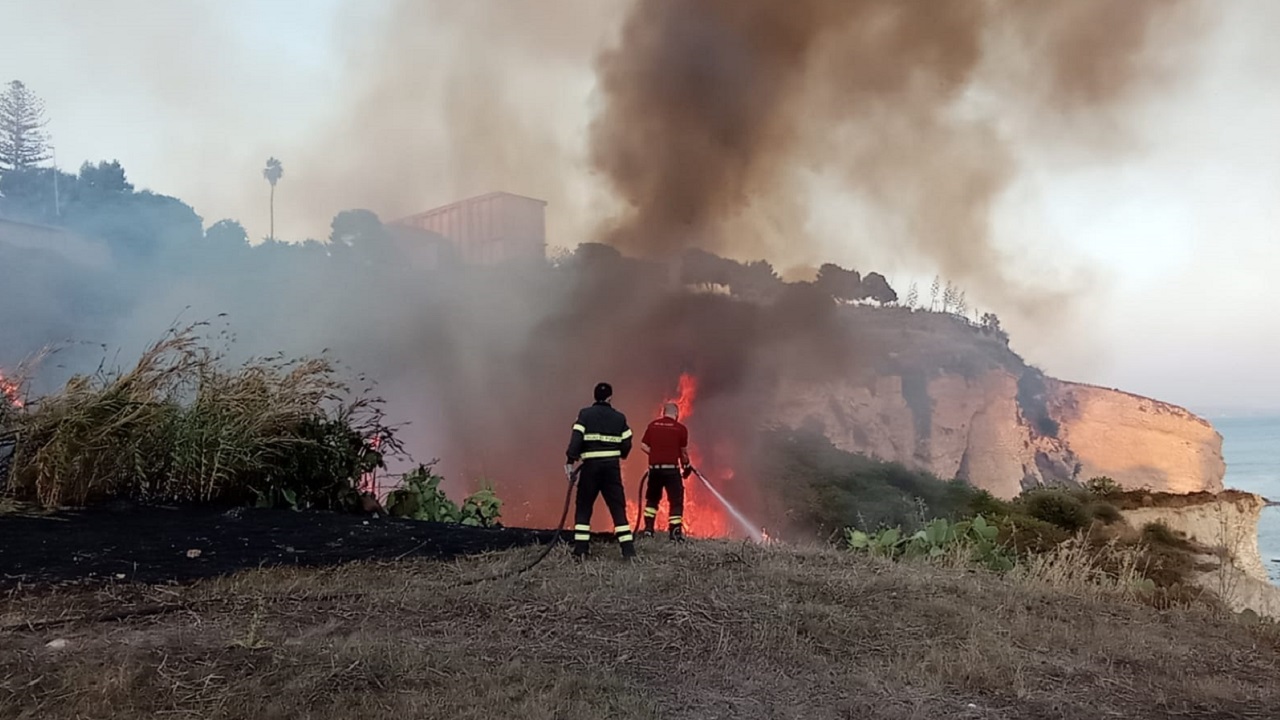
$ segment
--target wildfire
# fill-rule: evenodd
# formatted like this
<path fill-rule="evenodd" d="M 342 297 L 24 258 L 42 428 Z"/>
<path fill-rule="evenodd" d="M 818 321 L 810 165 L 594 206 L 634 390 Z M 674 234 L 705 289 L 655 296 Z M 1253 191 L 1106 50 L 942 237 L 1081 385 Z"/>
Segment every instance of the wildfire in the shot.
<path fill-rule="evenodd" d="M 691 475 L 685 482 L 684 533 L 691 537 L 711 538 L 728 537 L 736 534 L 737 526 L 726 510 L 712 494 L 708 492 L 696 476 Z M 662 404 L 674 402 L 679 410 L 680 421 L 685 422 L 693 415 L 698 386 L 697 377 L 683 372 L 679 379 L 676 397 L 665 399 Z M 689 451 L 690 459 L 696 468 L 717 484 L 730 484 L 733 478 L 733 470 L 725 468 L 713 468 L 704 464 L 705 459 L 691 431 Z M 667 499 L 664 494 L 655 523 L 655 528 L 666 528 L 669 514 Z M 633 521 L 640 516 L 639 507 L 634 499 L 628 499 L 628 515 Z M 660 415 L 661 404 L 658 409 Z"/>
<path fill-rule="evenodd" d="M 0 398 L 9 403 L 11 406 L 21 408 L 24 404 L 20 394 L 20 387 L 17 381 L 9 379 L 0 371 Z"/>

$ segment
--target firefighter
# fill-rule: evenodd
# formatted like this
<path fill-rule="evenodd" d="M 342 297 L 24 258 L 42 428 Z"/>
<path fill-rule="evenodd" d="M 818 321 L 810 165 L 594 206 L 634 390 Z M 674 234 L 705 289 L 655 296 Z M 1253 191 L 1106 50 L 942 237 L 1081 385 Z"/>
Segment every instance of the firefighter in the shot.
<path fill-rule="evenodd" d="M 574 463 L 581 461 L 579 483 L 576 495 L 574 544 L 573 555 L 578 559 L 589 555 L 590 521 L 597 494 L 602 495 L 614 522 L 614 530 L 624 558 L 630 559 L 636 556 L 633 534 L 627 518 L 624 489 L 622 484 L 620 462 L 628 457 L 632 447 L 632 431 L 628 427 L 625 415 L 611 406 L 612 386 L 603 382 L 594 386 L 594 404 L 579 411 L 566 453 L 566 474 L 572 477 Z"/>
<path fill-rule="evenodd" d="M 641 448 L 649 457 L 648 487 L 645 494 L 644 523 L 643 537 L 653 537 L 655 520 L 664 489 L 667 496 L 669 513 L 668 520 L 669 539 L 673 541 L 683 541 L 683 518 L 684 490 L 683 481 L 693 470 L 688 453 L 688 430 L 678 419 L 679 412 L 676 403 L 665 403 L 663 415 L 649 424 L 642 438 Z M 685 468 L 682 476 L 680 467 L 681 462 Z"/>

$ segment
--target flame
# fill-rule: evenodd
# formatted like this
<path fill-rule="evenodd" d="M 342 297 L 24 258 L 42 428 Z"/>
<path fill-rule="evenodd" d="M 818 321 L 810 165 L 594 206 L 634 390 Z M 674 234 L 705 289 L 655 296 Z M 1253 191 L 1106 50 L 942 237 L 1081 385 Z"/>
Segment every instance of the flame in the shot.
<path fill-rule="evenodd" d="M 0 399 L 7 401 L 12 407 L 21 408 L 25 405 L 20 394 L 20 386 L 18 382 L 7 378 L 2 371 L 0 373 Z"/>
<path fill-rule="evenodd" d="M 702 484 L 696 476 L 692 475 L 685 480 L 685 496 L 683 517 L 684 531 L 687 536 L 702 538 L 716 538 L 729 537 L 738 534 L 736 524 L 719 502 Z M 678 381 L 676 397 L 665 399 L 658 409 L 659 417 L 665 403 L 675 403 L 679 411 L 679 420 L 686 423 L 694 413 L 694 404 L 698 390 L 698 380 L 693 374 L 682 373 Z M 732 469 L 719 467 L 719 463 L 707 464 L 699 446 L 694 437 L 692 429 L 688 451 L 693 464 L 714 483 L 730 485 L 734 475 Z M 655 530 L 666 530 L 669 513 L 668 502 L 664 493 L 655 522 Z M 637 526 L 637 530 L 644 526 L 639 507 L 634 499 L 628 499 L 628 517 L 634 521 L 641 517 L 641 524 Z"/>
<path fill-rule="evenodd" d="M 378 481 L 376 468 L 362 475 L 358 481 L 358 492 L 371 494 L 376 497 L 380 497 L 380 489 Z M 382 442 L 382 435 L 376 434 L 368 439 L 367 443 L 368 447 L 371 451 L 376 452 L 380 449 Z"/>

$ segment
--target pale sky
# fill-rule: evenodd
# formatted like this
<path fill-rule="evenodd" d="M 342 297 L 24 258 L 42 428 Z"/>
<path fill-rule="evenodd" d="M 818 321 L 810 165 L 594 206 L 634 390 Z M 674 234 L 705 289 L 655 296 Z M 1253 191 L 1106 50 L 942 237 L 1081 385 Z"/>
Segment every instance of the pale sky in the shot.
<path fill-rule="evenodd" d="M 210 224 L 224 217 L 239 218 L 256 238 L 266 234 L 267 189 L 259 173 L 268 154 L 280 157 L 286 170 L 277 197 L 277 231 L 288 238 L 322 237 L 335 211 L 368 206 L 388 219 L 489 189 L 504 189 L 548 198 L 552 244 L 575 245 L 607 202 L 583 161 L 586 125 L 594 112 L 590 58 L 615 25 L 619 0 L 546 0 L 512 3 L 516 20 L 476 24 L 472 11 L 494 1 L 422 2 L 425 30 L 383 43 L 379 36 L 392 0 L 0 0 L 0 17 L 9 18 L 0 51 L 0 80 L 21 79 L 45 100 L 60 165 L 71 171 L 84 160 L 120 159 L 134 184 L 184 199 Z M 1000 203 L 993 225 L 999 243 L 1042 265 L 1077 272 L 1091 284 L 1082 315 L 1070 328 L 1011 326 L 1016 350 L 1057 377 L 1121 388 L 1202 411 L 1280 409 L 1280 381 L 1274 376 L 1280 349 L 1280 90 L 1275 80 L 1280 4 L 1266 0 L 1230 0 L 1219 24 L 1201 41 L 1196 62 L 1136 116 L 1143 146 L 1113 161 L 1081 167 L 1062 162 L 1049 148 L 1030 148 L 1022 159 L 1024 172 Z M 820 203 L 805 231 L 829 261 L 886 273 L 903 294 L 914 277 L 925 290 L 935 271 L 928 262 L 868 241 L 851 242 L 849 229 L 865 221 L 845 198 Z M 490 123 L 469 133 L 503 133 L 482 156 L 440 138 L 453 121 L 447 110 L 469 102 L 460 86 L 501 82 L 503 102 L 489 109 Z M 377 75 L 382 51 L 404 61 L 370 90 L 352 79 Z M 553 7 L 574 22 L 530 22 L 529 7 Z M 385 114 L 377 103 L 401 95 Z"/>

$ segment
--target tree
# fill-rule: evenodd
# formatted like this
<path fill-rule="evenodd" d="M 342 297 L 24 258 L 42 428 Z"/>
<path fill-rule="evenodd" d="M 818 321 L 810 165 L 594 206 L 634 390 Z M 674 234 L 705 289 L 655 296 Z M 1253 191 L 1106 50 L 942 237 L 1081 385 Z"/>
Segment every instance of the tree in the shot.
<path fill-rule="evenodd" d="M 918 286 L 916 282 L 911 283 L 906 299 L 906 304 L 910 309 L 915 309 L 918 303 L 919 297 Z"/>
<path fill-rule="evenodd" d="M 359 246 L 384 239 L 387 235 L 385 228 L 377 214 L 367 209 L 353 209 L 339 212 L 331 222 L 330 243 L 334 245 L 343 245 L 350 248 Z"/>
<path fill-rule="evenodd" d="M 43 129 L 48 123 L 44 116 L 44 106 L 42 101 L 20 81 L 14 80 L 0 96 L 0 170 L 5 172 L 30 168 L 51 158 L 48 137 Z"/>
<path fill-rule="evenodd" d="M 935 311 L 937 308 L 937 301 L 939 292 L 941 288 L 940 283 L 940 276 L 935 276 L 931 288 L 931 294 L 930 311 Z"/>
<path fill-rule="evenodd" d="M 862 295 L 881 304 L 888 304 L 896 302 L 899 298 L 896 292 L 891 286 L 883 275 L 872 271 L 862 278 Z"/>
<path fill-rule="evenodd" d="M 247 232 L 241 223 L 232 219 L 223 219 L 209 227 L 205 232 L 205 239 L 208 244 L 219 249 L 236 249 L 249 247 L 248 236 Z"/>
<path fill-rule="evenodd" d="M 87 194 L 103 195 L 121 193 L 130 193 L 134 190 L 134 186 L 128 182 L 125 171 L 118 160 L 110 162 L 102 161 L 96 165 L 86 162 L 82 165 L 79 174 L 79 189 Z"/>
<path fill-rule="evenodd" d="M 820 268 L 814 284 L 820 290 L 830 295 L 838 301 L 852 301 L 861 299 L 865 297 L 864 291 L 861 284 L 861 275 L 855 270 L 846 270 L 837 265 L 830 263 L 825 263 Z"/>
<path fill-rule="evenodd" d="M 270 239 L 275 239 L 274 228 L 274 193 L 276 185 L 283 175 L 283 170 L 281 162 L 274 157 L 270 157 L 266 162 L 266 166 L 263 171 L 263 176 L 269 183 L 271 188 L 270 193 Z"/>
<path fill-rule="evenodd" d="M 950 313 L 956 306 L 958 296 L 958 292 L 955 286 L 948 280 L 943 291 L 943 304 L 942 309 L 944 313 Z"/>

